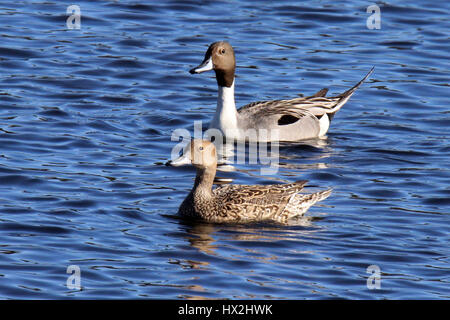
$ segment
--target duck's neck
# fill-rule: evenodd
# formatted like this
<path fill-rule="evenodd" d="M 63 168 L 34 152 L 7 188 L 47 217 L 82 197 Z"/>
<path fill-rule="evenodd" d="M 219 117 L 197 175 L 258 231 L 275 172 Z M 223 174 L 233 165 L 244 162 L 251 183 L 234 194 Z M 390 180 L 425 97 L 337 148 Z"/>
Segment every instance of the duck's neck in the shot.
<path fill-rule="evenodd" d="M 195 195 L 199 195 L 203 197 L 207 197 L 208 198 L 212 196 L 212 188 L 216 172 L 216 165 L 206 168 L 198 168 L 196 177 L 193 189 L 192 190 L 194 194 Z"/>
<path fill-rule="evenodd" d="M 224 131 L 228 129 L 237 129 L 237 122 L 238 114 L 236 109 L 234 93 L 234 79 L 230 87 L 218 85 L 218 96 L 216 112 L 210 126 L 212 128 L 216 128 L 221 130 L 225 133 Z"/>

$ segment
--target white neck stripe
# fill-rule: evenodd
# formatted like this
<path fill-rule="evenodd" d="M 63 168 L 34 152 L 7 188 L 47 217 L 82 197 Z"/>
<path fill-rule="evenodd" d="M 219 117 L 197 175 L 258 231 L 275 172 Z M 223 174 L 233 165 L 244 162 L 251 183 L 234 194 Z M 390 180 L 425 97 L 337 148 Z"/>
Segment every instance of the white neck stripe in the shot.
<path fill-rule="evenodd" d="M 219 129 L 224 132 L 229 129 L 237 129 L 237 112 L 235 104 L 234 93 L 234 80 L 231 87 L 223 87 L 219 86 L 218 91 L 218 96 L 216 112 L 212 121 L 209 128 L 215 128 Z"/>

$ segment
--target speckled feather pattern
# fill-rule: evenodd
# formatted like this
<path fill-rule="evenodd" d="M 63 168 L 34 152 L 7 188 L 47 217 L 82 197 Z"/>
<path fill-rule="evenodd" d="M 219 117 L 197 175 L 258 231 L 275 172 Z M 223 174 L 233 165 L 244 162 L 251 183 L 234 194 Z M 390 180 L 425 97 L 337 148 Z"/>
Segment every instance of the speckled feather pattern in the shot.
<path fill-rule="evenodd" d="M 211 193 L 194 188 L 180 206 L 179 213 L 188 216 L 205 220 L 211 222 L 246 222 L 270 220 L 280 222 L 284 222 L 293 217 L 301 215 L 312 205 L 318 201 L 325 199 L 331 193 L 331 189 L 311 194 L 299 194 L 306 183 L 306 180 L 289 184 L 267 185 L 225 185 L 212 190 Z"/>

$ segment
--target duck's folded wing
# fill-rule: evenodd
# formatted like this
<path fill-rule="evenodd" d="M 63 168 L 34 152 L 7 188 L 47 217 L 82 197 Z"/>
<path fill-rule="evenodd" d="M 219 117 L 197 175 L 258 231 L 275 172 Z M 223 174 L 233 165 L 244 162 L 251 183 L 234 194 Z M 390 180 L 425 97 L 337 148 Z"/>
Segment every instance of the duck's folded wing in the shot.
<path fill-rule="evenodd" d="M 228 218 L 233 221 L 244 220 L 259 220 L 270 219 L 281 214 L 284 210 L 292 197 L 302 190 L 307 181 L 299 181 L 301 182 L 291 184 L 269 185 L 228 185 L 215 189 L 214 192 L 218 206 L 218 212 L 222 219 Z"/>
<path fill-rule="evenodd" d="M 297 98 L 290 100 L 278 100 L 254 102 L 244 106 L 238 110 L 241 119 L 243 119 L 247 127 L 252 128 L 275 128 L 279 126 L 283 126 L 293 124 L 300 120 L 304 122 L 310 122 L 313 124 L 319 119 L 309 110 L 305 107 L 312 105 L 303 98 Z"/>
<path fill-rule="evenodd" d="M 239 114 L 247 118 L 252 117 L 258 117 L 261 113 L 265 114 L 280 115 L 280 117 L 287 114 L 287 115 L 300 117 L 306 117 L 311 114 L 318 118 L 325 114 L 333 115 L 336 112 L 346 103 L 351 96 L 373 72 L 374 68 L 372 68 L 367 74 L 366 76 L 350 89 L 339 95 L 331 97 L 327 97 L 325 96 L 329 89 L 325 88 L 320 90 L 314 95 L 307 97 L 302 97 L 286 100 L 259 101 L 248 104 L 242 107 L 238 110 Z"/>
<path fill-rule="evenodd" d="M 285 184 L 261 185 L 239 185 L 229 184 L 221 186 L 213 190 L 216 196 L 236 197 L 247 198 L 247 199 L 254 198 L 265 197 L 269 195 L 274 196 L 289 195 L 300 192 L 304 187 L 308 181 L 306 180 L 300 180 L 293 183 Z"/>
<path fill-rule="evenodd" d="M 260 101 L 251 103 L 244 106 L 238 110 L 239 115 L 247 119 L 263 119 L 271 116 L 275 116 L 279 119 L 277 121 L 279 125 L 283 125 L 290 124 L 304 118 L 311 118 L 317 122 L 317 118 L 326 113 L 332 113 L 342 97 L 331 97 L 317 96 L 313 96 L 304 98 L 304 97 L 285 100 Z"/>

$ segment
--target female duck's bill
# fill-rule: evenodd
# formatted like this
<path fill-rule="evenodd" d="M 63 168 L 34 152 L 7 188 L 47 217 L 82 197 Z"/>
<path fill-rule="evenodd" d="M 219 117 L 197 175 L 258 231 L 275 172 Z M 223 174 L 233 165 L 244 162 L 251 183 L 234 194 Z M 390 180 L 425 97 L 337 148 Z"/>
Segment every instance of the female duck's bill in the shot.
<path fill-rule="evenodd" d="M 236 185 L 230 184 L 212 188 L 216 172 L 217 162 L 216 152 L 214 144 L 206 140 L 192 140 L 181 157 L 170 163 L 176 166 L 192 163 L 196 168 L 197 172 L 193 188 L 182 203 L 179 209 L 179 213 L 186 216 L 213 222 L 246 222 L 270 220 L 284 223 L 292 217 L 302 215 L 313 204 L 326 198 L 330 195 L 331 189 L 309 194 L 300 193 L 307 181 L 300 181 L 288 184 L 268 185 Z"/>
<path fill-rule="evenodd" d="M 234 93 L 236 60 L 233 48 L 227 41 L 213 42 L 206 52 L 203 62 L 198 66 L 189 71 L 193 74 L 214 70 L 218 87 L 218 95 L 216 111 L 209 128 L 219 129 L 224 136 L 237 140 L 251 140 L 245 135 L 250 129 L 257 134 L 256 141 L 296 141 L 320 137 L 325 135 L 335 114 L 348 100 L 355 91 L 372 73 L 373 69 L 356 85 L 340 95 L 329 97 L 325 97 L 328 89 L 324 88 L 312 96 L 290 99 L 254 102 L 244 106 L 237 110 L 235 103 Z M 267 137 L 266 131 L 277 130 L 276 138 Z M 260 135 L 261 130 L 266 134 Z"/>

